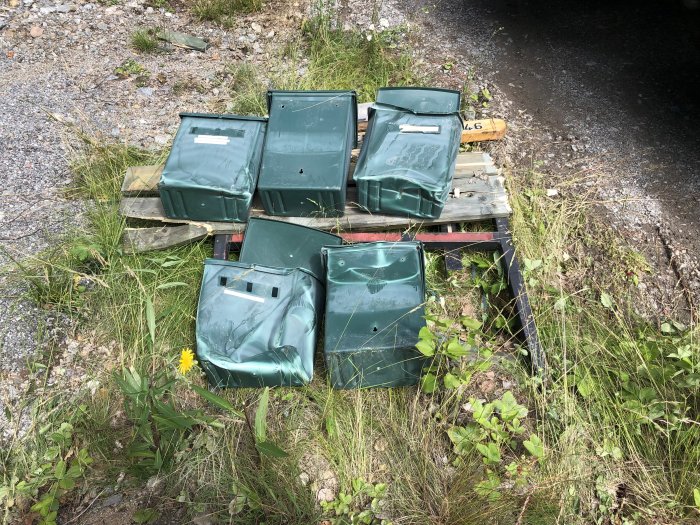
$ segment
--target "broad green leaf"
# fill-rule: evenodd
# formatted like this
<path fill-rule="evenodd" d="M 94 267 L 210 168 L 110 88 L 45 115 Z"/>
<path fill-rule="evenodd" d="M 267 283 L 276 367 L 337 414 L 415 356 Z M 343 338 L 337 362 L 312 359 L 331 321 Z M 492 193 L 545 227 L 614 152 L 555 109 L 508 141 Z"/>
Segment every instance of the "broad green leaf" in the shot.
<path fill-rule="evenodd" d="M 259 441 L 256 446 L 260 453 L 266 456 L 279 458 L 288 456 L 288 453 L 283 450 L 275 444 L 271 442 L 267 441 Z"/>
<path fill-rule="evenodd" d="M 214 405 L 239 417 L 244 417 L 243 413 L 236 409 L 234 407 L 229 401 L 218 395 L 211 392 L 207 389 L 195 385 L 191 385 L 191 388 L 202 397 Z"/>
<path fill-rule="evenodd" d="M 611 296 L 607 293 L 606 292 L 602 292 L 600 297 L 600 301 L 603 306 L 608 309 L 611 309 L 613 306 L 613 300 Z"/>
<path fill-rule="evenodd" d="M 484 443 L 477 443 L 476 446 L 477 450 L 481 453 L 484 458 L 485 463 L 490 464 L 495 464 L 500 463 L 501 457 L 499 446 L 494 443 L 482 444 Z"/>
<path fill-rule="evenodd" d="M 426 340 L 431 341 L 435 339 L 435 335 L 433 333 L 427 326 L 424 326 L 420 329 L 419 334 L 419 339 L 422 340 Z"/>
<path fill-rule="evenodd" d="M 429 394 L 434 392 L 436 388 L 437 384 L 437 379 L 435 375 L 431 373 L 428 373 L 421 377 L 420 384 L 421 388 L 424 392 Z"/>
<path fill-rule="evenodd" d="M 74 479 L 68 477 L 64 477 L 66 478 L 61 479 L 58 484 L 59 488 L 67 490 L 70 490 L 74 488 L 76 484 Z"/>
<path fill-rule="evenodd" d="M 445 351 L 447 355 L 454 359 L 459 359 L 459 358 L 469 354 L 469 350 L 465 346 L 461 344 L 457 338 L 453 338 L 448 344 Z"/>
<path fill-rule="evenodd" d="M 482 322 L 477 320 L 470 317 L 461 317 L 461 322 L 464 327 L 471 330 L 477 330 L 481 328 L 482 326 Z"/>
<path fill-rule="evenodd" d="M 65 461 L 61 460 L 56 464 L 54 471 L 54 475 L 56 479 L 60 480 L 64 478 L 66 471 L 66 465 Z"/>
<path fill-rule="evenodd" d="M 433 356 L 435 353 L 435 343 L 421 338 L 415 346 L 424 356 L 429 357 Z"/>
<path fill-rule="evenodd" d="M 673 332 L 673 328 L 670 323 L 662 323 L 660 329 L 662 333 L 668 334 Z"/>
<path fill-rule="evenodd" d="M 268 409 L 269 397 L 269 387 L 266 387 L 261 395 L 255 415 L 255 438 L 256 442 L 262 442 L 266 441 L 266 421 Z"/>
<path fill-rule="evenodd" d="M 694 502 L 696 507 L 700 510 L 700 489 L 696 488 L 693 490 Z"/>
<path fill-rule="evenodd" d="M 523 444 L 530 454 L 535 457 L 539 459 L 544 456 L 544 447 L 542 441 L 536 434 L 532 434 L 529 439 L 524 441 Z"/>
<path fill-rule="evenodd" d="M 456 376 L 450 373 L 447 373 L 444 378 L 444 382 L 445 388 L 449 389 L 453 389 L 459 387 L 461 383 L 461 380 Z"/>
<path fill-rule="evenodd" d="M 153 303 L 151 299 L 147 297 L 145 300 L 146 318 L 150 337 L 152 344 L 155 344 L 155 330 L 156 326 L 155 321 L 155 312 Z"/>

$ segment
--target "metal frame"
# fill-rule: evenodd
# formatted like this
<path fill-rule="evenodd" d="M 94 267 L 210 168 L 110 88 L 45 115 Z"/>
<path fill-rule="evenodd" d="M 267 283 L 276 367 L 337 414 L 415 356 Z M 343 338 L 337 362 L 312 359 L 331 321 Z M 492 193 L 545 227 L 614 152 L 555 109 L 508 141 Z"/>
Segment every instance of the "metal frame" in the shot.
<path fill-rule="evenodd" d="M 479 251 L 496 251 L 501 253 L 500 260 L 508 281 L 508 285 L 515 304 L 519 327 L 516 335 L 527 345 L 530 355 L 530 363 L 533 373 L 544 373 L 546 366 L 545 358 L 539 339 L 533 315 L 512 240 L 508 218 L 497 218 L 495 221 L 496 231 L 486 232 L 463 232 L 453 231 L 453 225 L 443 226 L 441 232 L 404 233 L 396 232 L 370 233 L 339 233 L 346 243 L 386 241 L 392 242 L 405 241 L 421 241 L 427 249 L 445 251 L 445 263 L 448 271 L 462 269 L 460 252 L 464 250 Z M 243 240 L 243 233 L 236 234 L 220 234 L 214 236 L 214 258 L 227 259 L 231 250 L 238 251 Z"/>

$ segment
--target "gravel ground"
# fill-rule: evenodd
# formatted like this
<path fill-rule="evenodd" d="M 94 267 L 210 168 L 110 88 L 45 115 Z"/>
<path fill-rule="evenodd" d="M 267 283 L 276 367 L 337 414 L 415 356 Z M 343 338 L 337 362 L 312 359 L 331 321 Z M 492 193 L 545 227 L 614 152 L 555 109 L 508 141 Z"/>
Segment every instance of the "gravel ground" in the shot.
<path fill-rule="evenodd" d="M 34 306 L 26 297 L 27 285 L 12 261 L 32 256 L 83 223 L 83 204 L 63 198 L 63 190 L 70 184 L 69 153 L 76 145 L 75 128 L 106 136 L 106 140 L 121 140 L 144 147 L 161 148 L 168 144 L 179 123 L 179 111 L 211 111 L 227 103 L 225 66 L 244 60 L 255 64 L 270 60 L 272 50 L 278 43 L 275 34 L 299 27 L 303 7 L 293 6 L 255 17 L 240 17 L 235 28 L 228 31 L 206 24 L 193 24 L 188 14 L 155 9 L 140 0 L 112 6 L 82 1 L 66 2 L 12 0 L 8 6 L 0 5 L 0 95 L 4 105 L 0 117 L 0 134 L 5 154 L 0 157 L 0 403 L 0 436 L 8 437 L 26 431 L 29 422 L 25 412 L 17 408 L 31 384 L 27 363 L 51 343 L 58 343 L 59 351 L 76 353 L 74 339 L 66 339 L 72 327 L 69 319 Z M 177 48 L 153 55 L 138 55 L 128 46 L 131 33 L 140 26 L 182 30 L 207 39 L 212 46 L 204 53 Z M 129 58 L 146 68 L 148 75 L 121 79 L 113 70 Z M 5 409 L 14 415 L 8 422 Z"/>

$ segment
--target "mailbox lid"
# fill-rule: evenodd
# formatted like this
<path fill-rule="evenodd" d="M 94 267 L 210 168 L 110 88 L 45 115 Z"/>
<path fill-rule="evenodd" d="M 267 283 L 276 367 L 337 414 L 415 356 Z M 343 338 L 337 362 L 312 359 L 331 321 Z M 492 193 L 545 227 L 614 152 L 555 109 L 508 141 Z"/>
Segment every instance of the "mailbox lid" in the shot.
<path fill-rule="evenodd" d="M 276 267 L 295 267 L 302 268 L 313 275 L 321 282 L 325 282 L 325 271 L 321 258 L 321 250 L 324 245 L 342 245 L 342 238 L 338 236 L 327 232 L 312 228 L 280 221 L 260 218 L 250 218 L 247 225 L 243 242 L 239 257 L 239 262 L 251 264 L 260 264 Z"/>

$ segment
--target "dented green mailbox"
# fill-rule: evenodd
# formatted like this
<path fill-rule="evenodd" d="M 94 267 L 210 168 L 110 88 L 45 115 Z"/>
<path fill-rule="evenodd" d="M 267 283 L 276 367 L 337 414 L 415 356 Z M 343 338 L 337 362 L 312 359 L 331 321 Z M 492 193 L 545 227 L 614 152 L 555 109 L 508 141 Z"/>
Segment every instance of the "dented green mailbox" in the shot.
<path fill-rule="evenodd" d="M 378 91 L 377 102 L 369 113 L 369 123 L 354 175 L 358 190 L 358 199 L 360 206 L 371 212 L 430 219 L 439 218 L 449 194 L 460 144 L 463 124 L 459 115 L 460 95 L 459 91 L 416 88 L 383 88 Z"/>
<path fill-rule="evenodd" d="M 276 268 L 212 259 L 206 260 L 197 313 L 196 334 L 198 359 L 212 385 L 222 387 L 300 386 L 309 382 L 313 375 L 313 362 L 318 326 L 323 309 L 323 286 L 314 276 L 302 269 Z"/>
<path fill-rule="evenodd" d="M 325 272 L 322 265 L 321 250 L 324 245 L 339 246 L 343 240 L 338 236 L 314 229 L 279 221 L 251 218 L 247 226 L 239 259 L 237 263 L 211 259 L 206 261 L 197 316 L 197 351 L 200 361 L 212 384 L 231 387 L 284 386 L 300 386 L 311 381 L 318 330 L 323 310 Z"/>
<path fill-rule="evenodd" d="M 355 91 L 269 91 L 268 96 L 269 120 L 262 159 L 258 189 L 266 214 L 276 216 L 338 216 L 344 213 L 346 188 L 351 152 L 357 141 L 357 108 Z"/>
<path fill-rule="evenodd" d="M 424 324 L 424 268 L 422 244 L 414 242 L 380 242 L 324 248 L 323 253 L 327 271 L 326 288 L 324 354 L 332 386 L 338 388 L 388 387 L 411 385 L 418 382 L 425 360 L 415 347 L 420 329 Z"/>
<path fill-rule="evenodd" d="M 247 218 L 257 180 L 266 126 L 266 119 L 231 115 L 222 115 L 182 113 L 180 125 L 164 168 L 159 185 L 159 192 L 166 217 L 187 220 L 244 222 Z"/>

